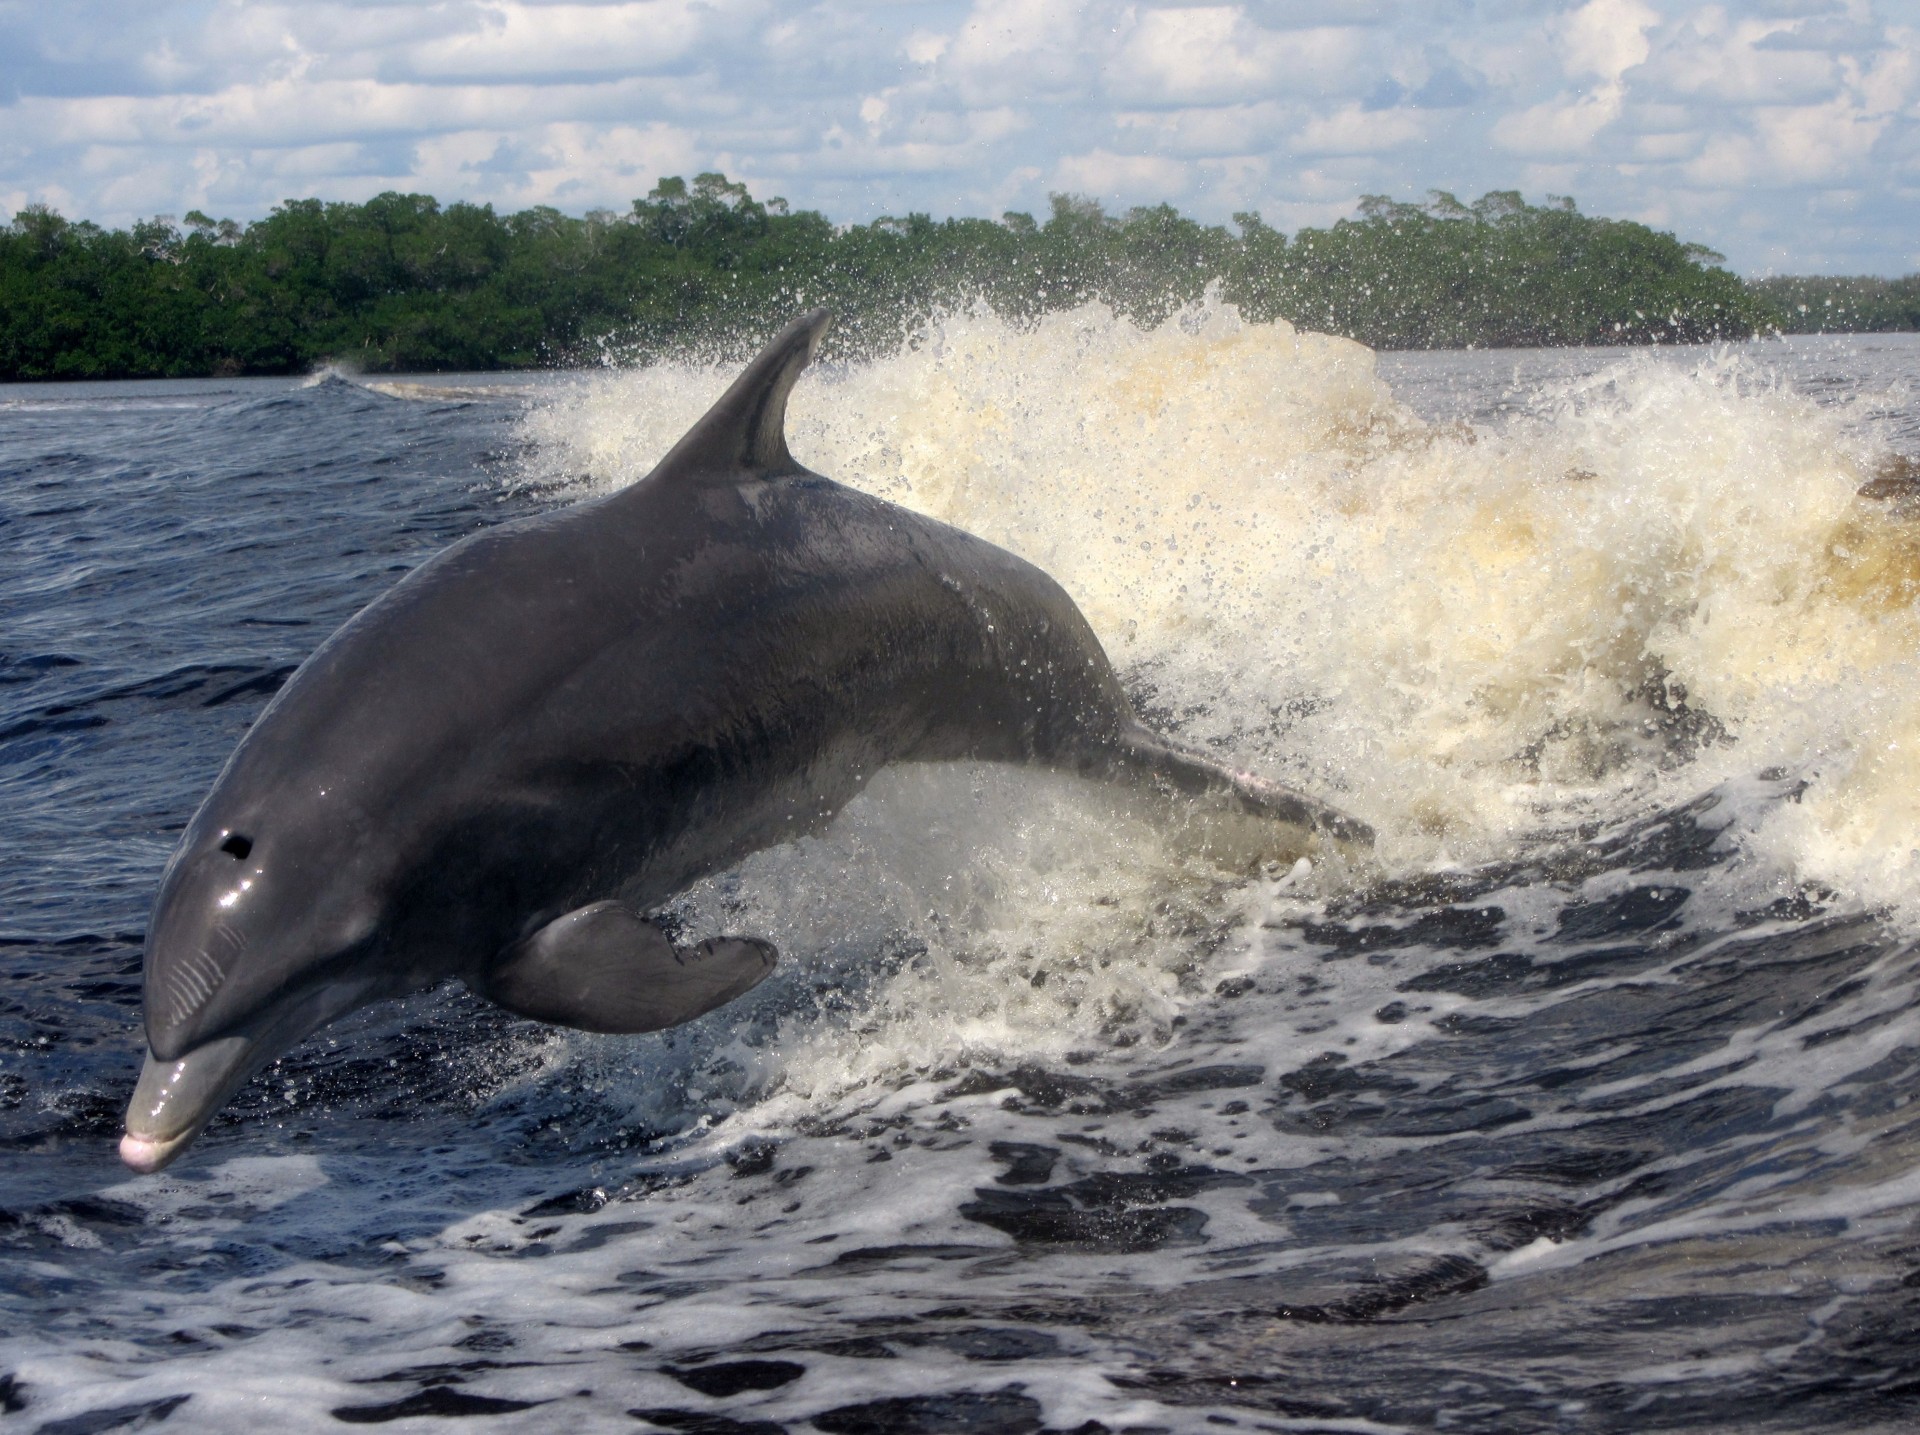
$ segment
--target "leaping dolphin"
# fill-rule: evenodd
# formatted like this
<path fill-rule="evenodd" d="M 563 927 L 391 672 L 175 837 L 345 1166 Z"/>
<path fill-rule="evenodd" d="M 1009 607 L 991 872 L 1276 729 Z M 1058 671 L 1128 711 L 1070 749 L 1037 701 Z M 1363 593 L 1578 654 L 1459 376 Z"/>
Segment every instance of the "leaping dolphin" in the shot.
<path fill-rule="evenodd" d="M 457 977 L 485 998 L 526 1017 L 598 1032 L 644 1032 L 686 1022 L 748 991 L 773 970 L 775 948 L 749 936 L 679 946 L 646 914 L 699 878 L 826 823 L 889 762 L 961 760 L 1017 762 L 1222 798 L 1248 811 L 1363 845 L 1369 829 L 1313 800 L 1173 744 L 1139 724 L 1093 631 L 1066 593 L 1044 572 L 989 542 L 814 474 L 791 458 L 783 430 L 787 397 L 831 320 L 818 310 L 784 329 L 645 479 L 618 493 L 472 535 L 422 565 L 342 627 L 305 662 L 250 728 L 184 833 L 160 883 L 144 953 L 146 1060 L 127 1114 L 121 1157 L 139 1172 L 168 1165 L 252 1073 L 327 1022 L 358 1007 Z"/>

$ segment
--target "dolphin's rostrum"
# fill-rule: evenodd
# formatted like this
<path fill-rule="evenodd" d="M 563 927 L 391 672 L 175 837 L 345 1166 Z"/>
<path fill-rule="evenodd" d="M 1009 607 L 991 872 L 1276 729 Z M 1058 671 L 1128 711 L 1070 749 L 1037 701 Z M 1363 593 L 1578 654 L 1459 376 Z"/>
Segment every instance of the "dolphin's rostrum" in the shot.
<path fill-rule="evenodd" d="M 646 914 L 698 878 L 825 823 L 885 764 L 936 759 L 1020 762 L 1219 797 L 1250 811 L 1356 843 L 1371 840 L 1364 826 L 1294 793 L 1173 745 L 1139 725 L 1094 634 L 1067 594 L 1042 571 L 988 542 L 811 473 L 792 459 L 783 433 L 786 398 L 830 321 L 815 311 L 784 330 L 645 479 L 616 494 L 475 534 L 423 565 L 341 628 L 293 675 L 235 751 L 173 853 L 155 904 L 144 961 L 148 1057 L 128 1112 L 122 1158 L 146 1172 L 171 1162 L 247 1076 L 326 1022 L 364 1004 L 457 977 L 500 1006 L 535 1019 L 604 1032 L 645 1032 L 687 1021 L 749 990 L 773 969 L 775 949 L 747 936 L 678 947 Z"/>

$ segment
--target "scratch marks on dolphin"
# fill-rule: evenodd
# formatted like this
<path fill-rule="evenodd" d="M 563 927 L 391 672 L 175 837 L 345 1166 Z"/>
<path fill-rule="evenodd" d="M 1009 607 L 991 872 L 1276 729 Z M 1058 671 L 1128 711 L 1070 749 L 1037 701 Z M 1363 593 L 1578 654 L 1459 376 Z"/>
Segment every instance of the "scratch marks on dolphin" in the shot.
<path fill-rule="evenodd" d="M 218 988 L 225 974 L 225 965 L 205 949 L 189 949 L 180 953 L 176 963 L 170 965 L 166 994 L 169 1020 L 184 1020 L 204 1006 Z M 222 924 L 210 929 L 210 939 L 222 941 L 232 955 L 244 944 L 231 929 Z"/>

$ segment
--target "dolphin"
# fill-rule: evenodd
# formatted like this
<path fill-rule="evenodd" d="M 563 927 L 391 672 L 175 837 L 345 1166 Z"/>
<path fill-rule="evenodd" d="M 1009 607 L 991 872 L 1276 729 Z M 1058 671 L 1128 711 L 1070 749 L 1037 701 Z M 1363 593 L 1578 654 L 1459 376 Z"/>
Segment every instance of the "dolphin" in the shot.
<path fill-rule="evenodd" d="M 619 492 L 471 535 L 420 566 L 343 626 L 301 666 L 254 723 L 184 832 L 159 885 L 144 952 L 145 1063 L 127 1113 L 121 1157 L 142 1173 L 167 1166 L 252 1073 L 328 1022 L 363 1005 L 459 978 L 482 997 L 527 1018 L 598 1032 L 646 1032 L 689 1021 L 750 990 L 774 969 L 774 946 L 747 935 L 679 945 L 648 913 L 698 878 L 824 825 L 886 764 L 909 761 L 1011 761 L 1203 796 L 1351 845 L 1371 842 L 1367 827 L 1312 799 L 1178 745 L 1140 725 L 1092 629 L 1063 589 L 1041 570 L 989 542 L 810 472 L 791 457 L 783 430 L 787 397 L 831 320 L 816 310 L 783 330 L 646 478 Z"/>

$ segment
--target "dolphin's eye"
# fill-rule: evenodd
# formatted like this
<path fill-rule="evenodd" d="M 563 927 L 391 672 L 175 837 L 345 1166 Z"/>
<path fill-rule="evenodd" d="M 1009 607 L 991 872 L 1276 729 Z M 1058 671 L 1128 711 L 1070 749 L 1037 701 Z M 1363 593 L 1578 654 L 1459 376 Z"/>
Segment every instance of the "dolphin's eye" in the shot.
<path fill-rule="evenodd" d="M 220 850 L 229 854 L 237 859 L 244 860 L 249 856 L 253 845 L 251 839 L 241 834 L 231 834 L 220 845 Z"/>

